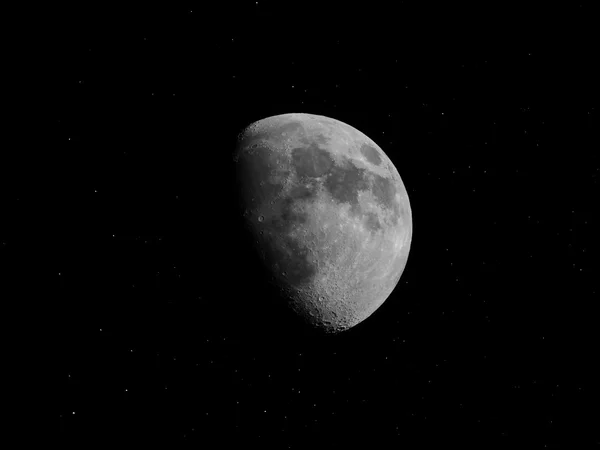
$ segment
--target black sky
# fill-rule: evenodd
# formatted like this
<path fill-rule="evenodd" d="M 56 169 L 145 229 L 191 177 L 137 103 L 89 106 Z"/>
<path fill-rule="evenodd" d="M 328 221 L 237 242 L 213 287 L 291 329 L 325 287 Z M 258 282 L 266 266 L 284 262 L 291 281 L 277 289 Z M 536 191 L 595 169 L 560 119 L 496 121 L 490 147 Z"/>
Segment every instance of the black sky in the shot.
<path fill-rule="evenodd" d="M 591 42 L 595 24 L 588 3 L 566 2 L 561 6 L 507 8 L 499 3 L 483 7 L 418 5 L 340 7 L 260 1 L 216 6 L 144 8 L 118 11 L 88 7 L 48 11 L 49 20 L 33 41 L 38 94 L 33 111 L 40 122 L 29 135 L 43 140 L 42 148 L 28 148 L 26 139 L 9 156 L 9 171 L 20 176 L 3 191 L 6 216 L 0 234 L 0 254 L 6 265 L 5 277 L 22 284 L 21 300 L 47 315 L 50 326 L 43 339 L 52 353 L 46 374 L 50 398 L 46 420 L 53 438 L 85 448 L 97 443 L 168 444 L 189 441 L 207 448 L 229 448 L 236 445 L 299 449 L 362 443 L 370 448 L 569 448 L 587 448 L 599 444 L 596 298 L 598 294 L 598 151 L 597 48 Z M 231 157 L 238 131 L 265 116 L 300 111 L 332 117 L 359 129 L 379 144 L 396 166 L 410 195 L 414 232 L 408 264 L 395 291 L 375 314 L 355 328 L 336 337 L 320 338 L 309 334 L 270 303 L 270 295 L 243 245 L 234 208 Z M 44 285 L 43 299 L 32 293 Z"/>

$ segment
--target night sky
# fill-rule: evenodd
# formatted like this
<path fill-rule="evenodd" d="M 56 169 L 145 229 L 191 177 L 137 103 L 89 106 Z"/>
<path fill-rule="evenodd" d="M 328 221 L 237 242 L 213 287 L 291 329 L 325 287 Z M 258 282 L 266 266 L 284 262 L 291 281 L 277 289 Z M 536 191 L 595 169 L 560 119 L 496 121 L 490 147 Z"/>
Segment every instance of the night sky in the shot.
<path fill-rule="evenodd" d="M 589 5 L 571 1 L 549 9 L 418 5 L 401 2 L 385 8 L 367 4 L 334 8 L 320 3 L 258 2 L 119 10 L 85 8 L 50 10 L 47 24 L 35 42 L 39 98 L 32 108 L 40 121 L 10 154 L 5 171 L 19 176 L 5 188 L 0 243 L 6 279 L 20 283 L 23 303 L 47 317 L 47 329 L 39 339 L 49 353 L 42 371 L 50 398 L 44 409 L 52 438 L 84 449 L 96 444 L 173 445 L 186 441 L 205 448 L 311 448 L 359 445 L 371 448 L 589 448 L 600 444 L 597 296 L 599 291 L 598 204 L 600 161 L 598 153 L 597 46 L 592 44 L 595 21 Z M 240 129 L 261 118 L 295 111 L 323 115 L 351 124 L 379 144 L 398 169 L 409 195 L 414 226 L 408 264 L 394 292 L 372 316 L 351 330 L 332 337 L 310 334 L 280 305 L 249 252 L 235 207 L 232 154 Z M 27 136 L 41 138 L 42 147 L 28 148 Z"/>

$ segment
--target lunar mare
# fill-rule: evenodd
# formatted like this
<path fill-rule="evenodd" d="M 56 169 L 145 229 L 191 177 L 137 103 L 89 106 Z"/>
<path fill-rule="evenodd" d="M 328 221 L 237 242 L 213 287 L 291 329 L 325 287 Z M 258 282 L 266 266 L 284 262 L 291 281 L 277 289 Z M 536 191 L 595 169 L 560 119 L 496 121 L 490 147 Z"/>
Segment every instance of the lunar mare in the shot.
<path fill-rule="evenodd" d="M 244 209 L 244 216 L 261 258 L 294 311 L 310 324 L 326 332 L 336 333 L 352 327 L 369 317 L 388 297 L 398 283 L 407 262 L 412 236 L 412 216 L 407 192 L 396 168 L 379 146 L 365 135 L 347 124 L 324 116 L 296 113 L 270 117 L 253 123 L 240 134 L 234 157 L 237 166 L 241 203 Z"/>

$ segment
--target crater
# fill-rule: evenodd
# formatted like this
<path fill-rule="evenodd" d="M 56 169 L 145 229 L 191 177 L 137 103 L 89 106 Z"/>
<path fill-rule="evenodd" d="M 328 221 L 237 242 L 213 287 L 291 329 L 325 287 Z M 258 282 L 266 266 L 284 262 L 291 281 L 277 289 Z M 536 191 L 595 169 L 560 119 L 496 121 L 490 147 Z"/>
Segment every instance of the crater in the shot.
<path fill-rule="evenodd" d="M 378 166 L 381 164 L 382 160 L 377 149 L 367 144 L 362 144 L 360 151 L 365 158 L 372 164 Z"/>

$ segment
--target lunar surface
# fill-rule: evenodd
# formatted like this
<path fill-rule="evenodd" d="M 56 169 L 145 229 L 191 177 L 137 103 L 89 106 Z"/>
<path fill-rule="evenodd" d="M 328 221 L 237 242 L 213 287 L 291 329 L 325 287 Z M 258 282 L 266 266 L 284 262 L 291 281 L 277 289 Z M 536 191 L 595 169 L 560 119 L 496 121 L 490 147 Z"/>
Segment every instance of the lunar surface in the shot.
<path fill-rule="evenodd" d="M 408 195 L 397 169 L 378 145 L 358 130 L 340 121 L 323 116 L 300 113 L 291 113 L 266 118 L 248 126 L 239 136 L 234 156 L 245 223 L 250 231 L 259 256 L 291 308 L 307 323 L 327 333 L 336 333 L 349 329 L 364 320 L 380 307 L 395 288 L 404 270 L 408 258 L 412 234 L 412 219 Z"/>

